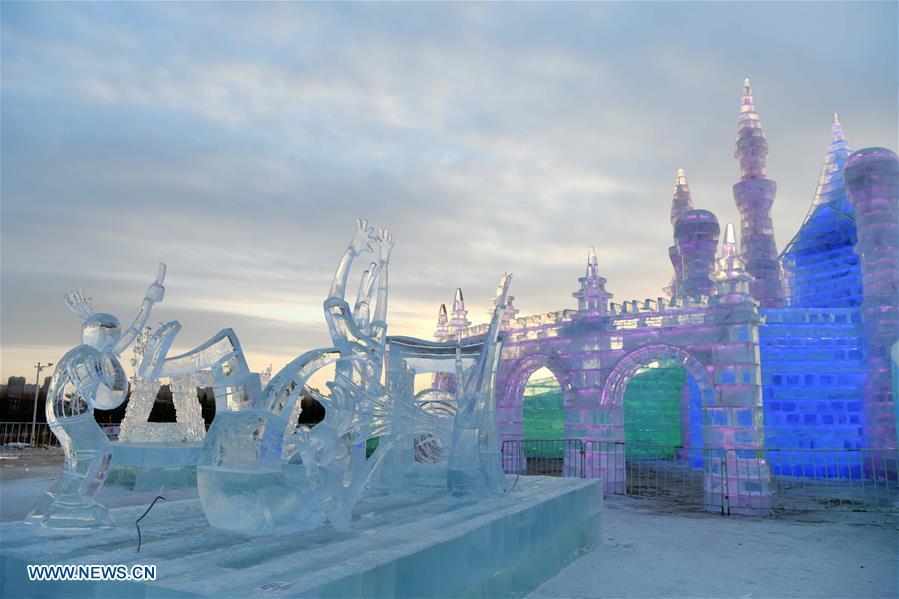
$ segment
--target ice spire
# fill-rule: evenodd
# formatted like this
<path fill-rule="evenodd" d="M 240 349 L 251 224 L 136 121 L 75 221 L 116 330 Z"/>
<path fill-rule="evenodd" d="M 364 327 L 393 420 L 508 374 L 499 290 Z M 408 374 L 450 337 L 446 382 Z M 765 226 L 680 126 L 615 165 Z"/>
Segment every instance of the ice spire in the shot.
<path fill-rule="evenodd" d="M 838 113 L 834 113 L 831 128 L 831 141 L 823 161 L 813 200 L 803 223 L 780 256 L 786 277 L 791 307 L 847 307 L 859 305 L 862 301 L 862 283 L 860 266 L 853 250 L 857 237 L 853 208 L 848 197 L 844 180 L 844 167 L 852 151 L 844 136 Z"/>
<path fill-rule="evenodd" d="M 720 272 L 722 265 L 727 267 L 726 271 L 734 271 L 745 272 L 744 264 L 738 250 L 737 246 L 735 230 L 733 223 L 728 223 L 725 229 L 724 240 L 723 238 L 721 256 L 718 262 Z"/>
<path fill-rule="evenodd" d="M 582 315 L 604 315 L 608 313 L 608 300 L 613 296 L 605 290 L 606 279 L 598 275 L 598 263 L 595 246 L 589 245 L 587 255 L 587 263 L 585 277 L 579 277 L 580 289 L 572 294 L 578 301 L 578 310 Z"/>
<path fill-rule="evenodd" d="M 441 303 L 438 313 L 437 329 L 434 335 L 435 339 L 439 342 L 443 342 L 447 340 L 448 336 L 448 319 L 446 305 Z"/>
<path fill-rule="evenodd" d="M 670 219 L 673 226 L 678 218 L 686 211 L 693 209 L 692 198 L 685 172 L 681 167 L 677 169 L 671 208 Z"/>
<path fill-rule="evenodd" d="M 461 288 L 457 288 L 454 297 L 452 309 L 452 318 L 449 322 L 449 332 L 450 336 L 454 336 L 460 331 L 471 326 L 471 322 L 467 318 L 467 313 Z"/>
<path fill-rule="evenodd" d="M 721 254 L 716 263 L 716 269 L 712 278 L 714 282 L 719 302 L 730 303 L 734 301 L 742 301 L 749 292 L 747 283 L 753 279 L 746 271 L 744 262 L 738 251 L 734 224 L 727 223 L 722 244 Z"/>
<path fill-rule="evenodd" d="M 676 174 L 670 216 L 671 224 L 674 225 L 683 214 L 693 209 L 691 194 L 684 169 L 678 168 Z M 666 288 L 666 292 L 672 297 L 680 296 L 683 283 L 683 261 L 676 244 L 669 247 L 669 257 L 674 270 L 674 275 L 670 287 Z"/>
<path fill-rule="evenodd" d="M 775 308 L 784 305 L 784 287 L 770 212 L 776 193 L 776 183 L 767 178 L 765 169 L 768 146 L 755 106 L 750 82 L 748 78 L 744 81 L 738 128 L 735 155 L 739 162 L 741 171 L 741 180 L 733 186 L 734 197 L 741 216 L 741 248 L 746 264 L 747 270 L 754 279 L 749 286 L 753 297 L 758 300 L 762 308 Z"/>
<path fill-rule="evenodd" d="M 743 92 L 739 117 L 735 157 L 739 160 L 741 167 L 742 179 L 765 178 L 766 160 L 768 152 L 768 145 L 755 106 L 749 78 L 745 78 L 743 86 Z"/>
<path fill-rule="evenodd" d="M 833 191 L 839 189 L 841 198 L 845 196 L 842 171 L 846 161 L 853 150 L 846 140 L 844 135 L 838 113 L 834 113 L 833 118 L 831 143 L 824 161 L 809 216 L 817 205 L 834 202 Z M 833 206 L 838 210 L 844 212 L 851 212 L 851 207 L 847 200 L 841 203 L 845 206 Z"/>
<path fill-rule="evenodd" d="M 598 277 L 598 262 L 594 244 L 589 246 L 588 246 L 586 274 L 587 277 Z"/>

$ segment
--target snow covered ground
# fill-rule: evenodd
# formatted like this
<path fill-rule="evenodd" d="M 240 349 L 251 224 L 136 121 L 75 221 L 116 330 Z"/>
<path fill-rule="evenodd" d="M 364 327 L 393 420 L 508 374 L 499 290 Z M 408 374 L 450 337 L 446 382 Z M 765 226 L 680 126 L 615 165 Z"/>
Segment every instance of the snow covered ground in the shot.
<path fill-rule="evenodd" d="M 894 517 L 819 512 L 788 518 L 725 517 L 680 509 L 654 501 L 612 496 L 607 500 L 602 522 L 602 546 L 580 558 L 530 594 L 529 598 L 592 597 L 735 597 L 744 598 L 793 597 L 850 598 L 873 597 L 899 597 L 899 526 Z M 48 487 L 60 469 L 61 456 L 34 455 L 0 459 L 0 521 L 20 520 L 27 512 L 35 495 Z M 148 505 L 156 494 L 152 492 L 133 492 L 107 485 L 97 495 L 107 506 Z M 191 488 L 163 493 L 174 500 L 197 496 Z"/>
<path fill-rule="evenodd" d="M 816 513 L 790 518 L 727 517 L 676 510 L 655 501 L 615 496 L 607 498 L 603 515 L 602 546 L 574 562 L 529 595 L 529 599 L 573 597 L 697 597 L 782 598 L 807 597 L 826 598 L 899 597 L 899 534 L 895 517 L 860 518 L 855 514 Z"/>

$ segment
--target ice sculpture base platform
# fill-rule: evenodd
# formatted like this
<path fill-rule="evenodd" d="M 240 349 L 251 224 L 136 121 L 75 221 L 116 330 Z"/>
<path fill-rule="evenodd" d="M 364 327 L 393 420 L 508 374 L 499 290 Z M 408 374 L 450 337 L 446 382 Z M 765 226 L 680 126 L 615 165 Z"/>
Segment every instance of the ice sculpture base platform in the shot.
<path fill-rule="evenodd" d="M 147 506 L 111 509 L 117 529 L 72 536 L 12 523 L 0 526 L 4 541 L 0 556 L 0 597 L 58 596 L 77 597 L 434 597 L 457 596 L 487 597 L 522 596 L 557 573 L 560 569 L 599 543 L 602 490 L 599 481 L 542 477 L 521 477 L 509 495 L 481 500 L 455 499 L 440 491 L 401 496 L 366 496 L 357 506 L 350 530 L 340 534 L 328 525 L 310 533 L 251 538 L 209 529 L 197 499 L 159 503 L 141 523 L 143 538 L 141 553 L 136 553 L 137 538 L 134 523 Z M 158 580 L 143 584 L 131 582 L 28 582 L 25 564 L 156 564 Z"/>
<path fill-rule="evenodd" d="M 112 444 L 113 455 L 112 462 L 106 484 L 113 484 L 136 490 L 152 490 L 161 491 L 167 489 L 196 486 L 196 467 L 202 451 L 203 443 L 163 443 L 115 442 Z"/>

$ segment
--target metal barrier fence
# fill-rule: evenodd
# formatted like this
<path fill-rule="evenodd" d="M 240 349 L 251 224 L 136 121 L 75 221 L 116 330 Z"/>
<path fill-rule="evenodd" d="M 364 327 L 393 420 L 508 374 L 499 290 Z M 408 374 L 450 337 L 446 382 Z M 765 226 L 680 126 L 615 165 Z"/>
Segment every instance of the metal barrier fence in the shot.
<path fill-rule="evenodd" d="M 505 441 L 502 446 L 502 457 L 504 472 L 531 475 L 566 476 L 564 477 L 579 476 L 584 472 L 586 455 L 584 443 L 578 439 L 566 440 L 541 440 Z"/>
<path fill-rule="evenodd" d="M 586 478 L 602 478 L 607 493 L 663 499 L 700 507 L 725 514 L 728 508 L 727 493 L 724 474 L 726 460 L 724 450 L 713 448 L 679 447 L 659 445 L 587 441 L 586 446 Z"/>
<path fill-rule="evenodd" d="M 0 422 L 0 452 L 11 453 L 25 451 L 35 448 L 58 448 L 59 444 L 55 435 L 51 432 L 47 423 L 36 423 L 34 427 L 34 443 L 32 448 L 32 422 Z"/>
<path fill-rule="evenodd" d="M 899 512 L 899 449 L 832 450 L 810 449 L 771 449 L 749 450 L 652 445 L 614 442 L 572 440 L 506 440 L 502 446 L 503 468 L 508 473 L 602 478 L 606 493 L 664 499 L 724 514 L 829 510 Z"/>
<path fill-rule="evenodd" d="M 730 503 L 741 503 L 746 488 L 767 490 L 771 509 L 783 512 L 825 510 L 864 511 L 899 511 L 899 482 L 896 475 L 899 470 L 899 449 L 784 449 L 742 450 L 730 449 L 727 455 Z"/>
<path fill-rule="evenodd" d="M 0 453 L 6 454 L 26 452 L 35 449 L 60 449 L 60 443 L 46 422 L 39 422 L 34 425 L 33 442 L 32 446 L 32 422 L 0 422 Z M 119 432 L 119 424 L 99 424 L 101 428 L 111 441 L 117 441 Z"/>

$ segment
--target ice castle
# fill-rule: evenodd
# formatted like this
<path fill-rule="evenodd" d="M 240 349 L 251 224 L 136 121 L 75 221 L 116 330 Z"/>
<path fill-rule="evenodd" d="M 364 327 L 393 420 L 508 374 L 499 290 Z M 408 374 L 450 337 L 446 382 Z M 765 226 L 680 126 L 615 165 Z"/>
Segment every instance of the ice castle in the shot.
<path fill-rule="evenodd" d="M 589 249 L 586 270 L 574 294 L 578 308 L 522 317 L 510 310 L 504 326 L 504 345 L 497 376 L 497 410 L 501 435 L 505 440 L 525 440 L 532 431 L 561 431 L 550 423 L 524 422 L 544 414 L 564 419 L 564 438 L 594 443 L 661 444 L 686 447 L 713 447 L 732 450 L 733 470 L 757 468 L 754 475 L 734 482 L 750 496 L 764 490 L 766 477 L 779 469 L 837 468 L 836 476 L 853 476 L 865 467 L 866 449 L 896 449 L 896 397 L 889 353 L 899 337 L 899 162 L 891 150 L 870 147 L 853 153 L 834 114 L 831 141 L 807 218 L 781 253 L 777 253 L 771 213 L 777 187 L 766 175 L 767 144 L 748 79 L 744 81 L 735 152 L 741 175 L 732 192 L 741 217 L 739 241 L 732 225 L 727 226 L 719 254 L 720 225 L 713 212 L 694 208 L 685 172 L 677 171 L 670 216 L 675 240 L 668 253 L 675 273 L 664 297 L 612 303 L 594 249 Z M 450 316 L 441 305 L 436 338 L 472 338 L 484 334 L 485 325 L 470 325 L 461 292 L 457 290 Z M 536 389 L 544 404 L 534 405 L 535 390 L 527 387 L 530 376 L 545 367 L 557 378 L 562 405 L 551 405 L 552 394 Z M 616 484 L 602 451 L 587 453 L 587 471 Z M 842 465 L 814 466 L 815 450 L 853 450 Z M 791 457 L 761 471 L 758 456 L 773 450 L 792 450 Z"/>

